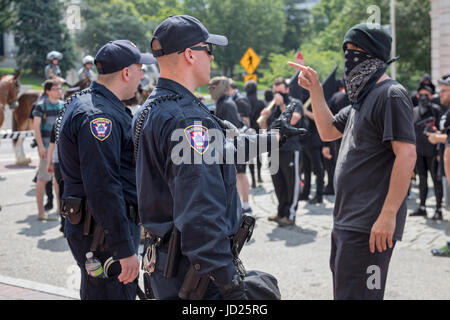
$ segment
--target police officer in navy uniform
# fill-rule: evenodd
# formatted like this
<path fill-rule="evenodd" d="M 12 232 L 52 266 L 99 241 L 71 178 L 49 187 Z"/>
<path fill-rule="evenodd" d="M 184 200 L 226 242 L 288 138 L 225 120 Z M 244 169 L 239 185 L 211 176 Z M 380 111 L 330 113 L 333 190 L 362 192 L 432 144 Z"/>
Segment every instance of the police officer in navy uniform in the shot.
<path fill-rule="evenodd" d="M 213 45 L 227 45 L 228 41 L 224 36 L 210 34 L 200 21 L 188 15 L 177 15 L 165 19 L 154 31 L 151 46 L 153 54 L 157 59 L 161 72 L 156 87 L 145 104 L 135 115 L 133 127 L 135 131 L 137 186 L 140 217 L 146 232 L 161 239 L 157 244 L 154 269 L 150 276 L 152 289 L 156 299 L 177 299 L 190 266 L 200 276 L 210 275 L 211 281 L 203 299 L 245 299 L 246 288 L 233 263 L 233 255 L 230 248 L 230 236 L 236 233 L 241 219 L 241 209 L 236 184 L 236 169 L 234 163 L 207 162 L 206 155 L 223 157 L 230 150 L 233 157 L 236 153 L 235 144 L 228 142 L 223 134 L 220 122 L 194 94 L 195 88 L 208 84 L 210 77 L 210 64 L 213 59 Z M 172 276 L 163 276 L 169 253 L 170 237 L 175 227 L 180 233 L 180 243 L 181 257 Z M 275 137 L 269 134 L 262 137 L 258 146 L 265 145 L 269 148 Z M 255 137 L 243 136 L 242 140 L 247 146 Z M 186 162 L 175 160 L 180 154 Z"/>
<path fill-rule="evenodd" d="M 129 99 L 133 97 L 143 76 L 142 65 L 157 62 L 150 54 L 141 54 L 138 48 L 128 40 L 109 41 L 96 53 L 95 62 L 99 74 L 97 82 L 93 82 L 89 88 L 77 94 L 68 101 L 58 125 L 58 147 L 61 170 L 64 181 L 63 212 L 67 215 L 65 231 L 71 251 L 81 270 L 81 299 L 135 299 L 137 279 L 140 265 L 137 255 L 140 234 L 138 225 L 135 167 L 131 130 L 132 114 L 121 101 Z M 90 251 L 104 264 L 111 257 L 115 262 L 117 272 L 105 279 L 89 276 L 85 269 L 86 253 Z M 92 251 L 93 243 L 98 250 Z M 77 220 L 77 214 L 81 214 L 82 218 Z M 86 223 L 91 223 L 91 227 L 86 227 Z"/>

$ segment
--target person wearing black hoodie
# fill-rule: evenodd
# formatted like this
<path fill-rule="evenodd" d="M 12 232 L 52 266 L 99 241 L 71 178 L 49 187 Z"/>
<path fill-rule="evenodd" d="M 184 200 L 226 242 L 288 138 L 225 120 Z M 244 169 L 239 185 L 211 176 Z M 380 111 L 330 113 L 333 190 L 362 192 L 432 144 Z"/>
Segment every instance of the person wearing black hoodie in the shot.
<path fill-rule="evenodd" d="M 255 81 L 249 80 L 245 86 L 246 96 L 250 103 L 251 108 L 250 111 L 250 127 L 258 132 L 260 128 L 257 123 L 257 119 L 259 118 L 261 112 L 265 107 L 265 103 L 257 97 L 257 85 Z M 255 173 L 255 165 L 250 162 L 249 167 L 252 178 L 252 188 L 256 188 Z M 261 169 L 262 165 L 259 156 L 256 159 L 257 164 L 257 168 L 258 182 L 262 184 Z"/>

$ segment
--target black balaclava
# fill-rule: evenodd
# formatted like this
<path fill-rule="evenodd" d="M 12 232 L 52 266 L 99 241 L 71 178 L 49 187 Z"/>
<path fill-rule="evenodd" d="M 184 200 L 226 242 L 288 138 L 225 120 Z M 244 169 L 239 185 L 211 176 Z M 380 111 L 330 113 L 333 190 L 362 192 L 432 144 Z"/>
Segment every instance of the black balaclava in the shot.
<path fill-rule="evenodd" d="M 359 110 L 365 97 L 373 88 L 378 80 L 385 72 L 388 65 L 398 58 L 389 59 L 390 55 L 392 38 L 376 24 L 362 23 L 352 27 L 345 35 L 343 43 L 343 49 L 345 53 L 345 75 L 344 79 L 347 93 L 354 109 Z M 346 50 L 346 43 L 352 43 L 365 51 L 365 52 L 354 50 Z"/>

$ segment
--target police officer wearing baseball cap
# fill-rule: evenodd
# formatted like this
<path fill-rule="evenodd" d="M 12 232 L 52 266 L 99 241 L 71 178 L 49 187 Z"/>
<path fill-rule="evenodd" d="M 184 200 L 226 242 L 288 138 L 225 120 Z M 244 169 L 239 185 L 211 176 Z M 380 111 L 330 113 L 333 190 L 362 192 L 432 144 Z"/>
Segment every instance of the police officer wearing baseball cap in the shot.
<path fill-rule="evenodd" d="M 62 212 L 66 216 L 65 235 L 68 241 L 71 251 L 81 270 L 80 299 L 135 299 L 139 269 L 139 260 L 137 256 L 139 241 L 135 169 L 131 131 L 132 114 L 122 102 L 133 97 L 143 76 L 142 65 L 157 62 L 150 54 L 141 54 L 138 48 L 129 40 L 118 40 L 109 42 L 100 48 L 95 57 L 95 63 L 99 74 L 98 81 L 94 81 L 89 88 L 78 93 L 67 102 L 64 110 L 57 123 L 58 148 L 61 170 L 65 185 L 62 203 Z M 110 268 L 106 278 L 88 275 L 85 267 L 86 255 L 91 250 L 104 266 L 109 258 L 118 262 Z"/>
<path fill-rule="evenodd" d="M 206 162 L 204 156 L 215 154 L 222 161 L 226 154 L 236 155 L 235 145 L 224 137 L 220 123 L 194 94 L 195 88 L 208 84 L 210 77 L 210 64 L 213 59 L 213 45 L 225 46 L 229 42 L 225 36 L 210 34 L 200 21 L 193 17 L 185 15 L 176 15 L 166 19 L 154 30 L 151 47 L 160 67 L 160 77 L 155 88 L 146 103 L 135 116 L 133 126 L 135 134 L 136 165 L 139 212 L 142 223 L 152 244 L 152 251 L 146 252 L 144 259 L 150 258 L 143 266 L 148 272 L 155 299 L 178 299 L 180 290 L 188 278 L 188 270 L 194 270 L 198 276 L 208 277 L 211 281 L 203 299 L 246 299 L 245 287 L 233 262 L 233 255 L 230 248 L 230 237 L 237 232 L 241 218 L 240 202 L 236 187 L 236 164 L 224 161 Z M 265 135 L 260 141 L 270 149 L 270 143 L 277 138 L 273 135 Z M 255 137 L 243 136 L 241 141 L 248 145 Z M 280 134 L 300 134 L 291 128 L 286 131 L 280 130 Z M 179 233 L 179 242 L 171 241 L 171 236 Z M 170 262 L 174 256 L 179 258 L 177 263 Z M 181 149 L 182 161 L 176 161 Z M 175 252 L 170 248 L 178 248 L 179 256 Z M 170 265 L 176 265 L 169 273 Z"/>

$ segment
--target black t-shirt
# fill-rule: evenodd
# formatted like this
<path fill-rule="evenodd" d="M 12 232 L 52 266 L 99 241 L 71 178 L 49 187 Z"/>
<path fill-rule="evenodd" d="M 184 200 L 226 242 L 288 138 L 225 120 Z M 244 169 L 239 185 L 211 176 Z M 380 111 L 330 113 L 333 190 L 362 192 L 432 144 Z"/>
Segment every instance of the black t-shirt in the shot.
<path fill-rule="evenodd" d="M 441 114 L 441 110 L 439 106 L 434 104 L 430 104 L 428 109 L 423 115 L 420 111 L 420 107 L 414 107 L 413 111 L 415 132 L 416 134 L 416 148 L 418 156 L 427 157 L 432 157 L 437 155 L 437 146 L 429 142 L 428 138 L 425 134 L 425 129 L 437 126 L 438 128 Z"/>
<path fill-rule="evenodd" d="M 306 89 L 298 85 L 298 76 L 300 71 L 297 71 L 291 78 L 289 84 L 289 95 L 294 98 L 300 100 L 303 104 L 309 99 L 310 95 L 309 91 Z"/>
<path fill-rule="evenodd" d="M 343 135 L 341 147 L 336 166 L 334 185 L 336 196 L 334 212 L 334 226 L 339 229 L 370 233 L 373 225 L 381 212 L 389 189 L 390 177 L 395 159 L 395 155 L 392 149 L 391 141 L 400 141 L 415 144 L 415 135 L 413 121 L 413 106 L 404 87 L 394 80 L 388 79 L 376 85 L 364 100 L 359 111 L 349 106 L 341 110 L 334 118 L 334 125 Z M 394 240 L 401 240 L 407 211 L 405 198 L 396 216 L 396 227 L 394 235 Z"/>
<path fill-rule="evenodd" d="M 292 152 L 301 150 L 301 147 L 300 142 L 297 136 L 295 136 L 288 138 L 288 139 L 284 145 L 280 148 L 280 152 Z M 281 111 L 279 107 L 275 106 L 272 110 L 271 114 L 267 122 L 268 126 L 274 121 L 281 115 Z M 303 113 L 303 108 L 301 103 L 299 100 L 290 98 L 290 102 L 288 103 L 295 103 L 294 113 L 295 112 L 300 113 L 303 119 Z M 300 119 L 298 123 L 293 126 L 295 127 L 300 127 L 300 123 L 301 121 Z"/>
<path fill-rule="evenodd" d="M 244 124 L 238 113 L 237 107 L 236 105 L 230 96 L 226 95 L 223 95 L 218 101 L 216 107 L 215 115 L 221 119 L 226 120 L 230 122 L 236 126 L 238 128 L 242 128 Z"/>
<path fill-rule="evenodd" d="M 351 103 L 348 98 L 348 95 L 341 91 L 337 91 L 339 92 L 334 93 L 330 100 L 329 104 L 330 110 L 332 113 L 334 115 L 347 106 L 351 104 Z"/>
<path fill-rule="evenodd" d="M 235 91 L 232 96 L 232 98 L 235 103 L 237 107 L 238 112 L 241 117 L 245 117 L 249 118 L 251 113 L 251 107 L 249 101 L 243 96 L 238 93 L 240 92 Z"/>

